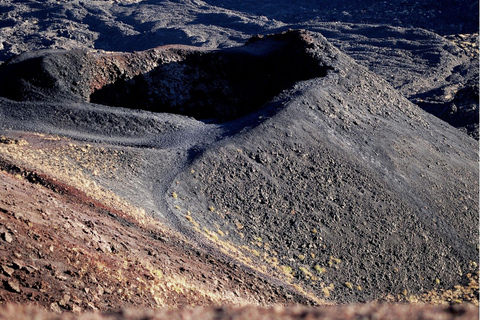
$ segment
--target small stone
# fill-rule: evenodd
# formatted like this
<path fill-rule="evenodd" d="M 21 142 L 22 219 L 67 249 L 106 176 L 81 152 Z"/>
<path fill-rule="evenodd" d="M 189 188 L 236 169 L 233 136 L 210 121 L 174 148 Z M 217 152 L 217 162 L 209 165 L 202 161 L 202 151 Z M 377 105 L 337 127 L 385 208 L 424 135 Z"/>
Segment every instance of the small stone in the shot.
<path fill-rule="evenodd" d="M 70 301 L 70 295 L 66 294 L 65 293 L 61 300 L 58 302 L 59 306 L 64 307 L 64 308 L 67 307 L 68 302 Z"/>
<path fill-rule="evenodd" d="M 21 291 L 20 286 L 18 281 L 16 280 L 11 279 L 11 280 L 6 281 L 6 289 L 13 292 L 20 293 Z"/>
<path fill-rule="evenodd" d="M 50 304 L 50 308 L 53 312 L 57 313 L 61 313 L 62 312 L 59 305 L 55 302 L 54 302 Z"/>
<path fill-rule="evenodd" d="M 5 275 L 12 276 L 12 275 L 14 271 L 14 269 L 7 266 L 2 266 L 2 269 Z"/>
<path fill-rule="evenodd" d="M 81 307 L 80 307 L 77 305 L 73 305 L 72 308 L 72 313 L 76 314 L 80 314 L 82 311 Z"/>
<path fill-rule="evenodd" d="M 103 295 L 104 294 L 104 290 L 102 286 L 100 285 L 98 285 L 97 288 L 97 292 L 99 296 Z"/>
<path fill-rule="evenodd" d="M 15 259 L 14 261 L 13 259 L 12 265 L 14 269 L 21 269 L 23 268 L 25 264 L 21 260 Z"/>
<path fill-rule="evenodd" d="M 21 268 L 29 274 L 31 274 L 38 270 L 38 269 L 32 266 L 23 266 L 25 267 Z"/>
<path fill-rule="evenodd" d="M 68 277 L 62 273 L 57 270 L 54 273 L 55 278 L 59 280 L 64 281 L 68 280 Z"/>
<path fill-rule="evenodd" d="M 87 302 L 87 306 L 93 310 L 96 311 L 98 311 L 98 309 L 93 303 Z"/>
<path fill-rule="evenodd" d="M 1 234 L 1 238 L 5 241 L 9 243 L 10 243 L 14 240 L 13 239 L 12 235 L 8 232 L 4 232 Z"/>

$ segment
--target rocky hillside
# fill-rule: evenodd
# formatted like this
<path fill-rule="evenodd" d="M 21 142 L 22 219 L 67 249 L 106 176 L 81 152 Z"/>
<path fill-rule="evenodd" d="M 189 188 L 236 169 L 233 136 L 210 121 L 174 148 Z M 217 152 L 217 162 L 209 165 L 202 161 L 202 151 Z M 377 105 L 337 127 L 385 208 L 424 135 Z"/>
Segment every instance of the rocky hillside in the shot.
<path fill-rule="evenodd" d="M 0 65 L 0 281 L 0 301 L 32 304 L 54 312 L 109 312 L 123 308 L 149 308 L 225 305 L 260 306 L 299 304 L 309 306 L 355 303 L 352 307 L 301 309 L 183 309 L 177 313 L 147 313 L 152 318 L 204 312 L 206 317 L 244 317 L 246 313 L 289 319 L 308 315 L 314 318 L 358 316 L 384 317 L 385 307 L 407 319 L 411 313 L 433 318 L 475 317 L 478 300 L 478 39 L 471 25 L 455 20 L 447 27 L 442 7 L 406 2 L 385 13 L 399 17 L 387 26 L 383 17 L 352 1 L 352 9 L 325 6 L 323 19 L 312 2 L 276 12 L 267 0 L 258 8 L 249 4 L 153 1 L 92 1 L 38 2 L 28 0 L 17 6 L 2 0 L 4 23 L 0 26 L 5 62 Z M 417 25 L 399 9 L 429 18 Z M 134 318 L 135 310 L 109 315 L 115 319 Z M 422 309 L 412 305 L 419 302 L 449 306 Z M 19 307 L 20 312 L 43 315 L 42 310 Z M 395 307 L 377 302 L 411 303 Z"/>

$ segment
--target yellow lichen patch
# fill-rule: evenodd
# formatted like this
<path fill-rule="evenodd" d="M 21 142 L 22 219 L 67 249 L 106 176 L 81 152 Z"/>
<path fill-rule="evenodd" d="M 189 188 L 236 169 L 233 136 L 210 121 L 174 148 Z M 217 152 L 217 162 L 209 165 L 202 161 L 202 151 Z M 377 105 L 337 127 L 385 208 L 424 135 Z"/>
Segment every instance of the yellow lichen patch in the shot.
<path fill-rule="evenodd" d="M 326 272 L 326 268 L 322 267 L 317 264 L 317 266 L 316 264 L 314 268 L 318 273 L 322 274 Z"/>
<path fill-rule="evenodd" d="M 299 267 L 299 268 L 305 276 L 308 279 L 314 281 L 318 280 L 317 279 L 310 271 L 310 270 L 304 267 Z"/>
<path fill-rule="evenodd" d="M 260 242 L 254 242 L 251 244 L 253 244 L 258 247 L 262 248 L 263 246 L 264 245 Z"/>
<path fill-rule="evenodd" d="M 205 227 L 203 227 L 203 231 L 211 238 L 214 240 L 218 241 L 219 240 L 218 235 L 214 232 L 210 231 Z"/>
<path fill-rule="evenodd" d="M 332 267 L 338 268 L 341 262 L 342 261 L 338 258 L 336 258 L 332 256 L 330 256 L 330 259 L 328 260 L 328 264 L 331 268 Z"/>
<path fill-rule="evenodd" d="M 200 226 L 198 222 L 196 222 L 190 214 L 190 212 L 188 212 L 186 216 L 185 214 L 185 217 L 190 223 L 194 225 L 194 229 L 195 227 L 197 230 L 201 230 L 199 228 Z"/>
<path fill-rule="evenodd" d="M 264 257 L 265 261 L 270 264 L 275 265 L 279 264 L 278 263 L 278 258 L 274 257 L 271 257 L 268 256 Z"/>
<path fill-rule="evenodd" d="M 322 284 L 322 291 L 325 296 L 325 297 L 329 297 L 330 296 L 330 292 L 334 289 L 334 285 L 332 284 L 331 284 L 328 286 L 324 286 L 324 284 Z"/>
<path fill-rule="evenodd" d="M 152 276 L 153 275 L 157 278 L 161 278 L 163 275 L 162 271 L 158 269 L 155 269 L 150 272 L 152 272 Z"/>
<path fill-rule="evenodd" d="M 414 297 L 414 299 L 422 302 L 438 304 L 442 304 L 446 305 L 452 303 L 460 303 L 465 302 L 474 304 L 478 306 L 479 302 L 477 293 L 479 288 L 479 278 L 478 269 L 473 273 L 468 273 L 466 276 L 469 282 L 466 286 L 458 285 L 454 286 L 454 289 L 442 290 L 432 290 L 418 297 Z"/>
<path fill-rule="evenodd" d="M 260 256 L 260 252 L 245 245 L 241 246 L 241 250 L 242 248 L 243 250 L 252 254 L 258 257 Z"/>
<path fill-rule="evenodd" d="M 469 281 L 467 285 L 463 286 L 461 285 L 457 285 L 452 289 L 435 289 L 420 295 L 408 295 L 409 291 L 405 289 L 397 298 L 391 295 L 386 295 L 385 300 L 392 302 L 400 301 L 403 299 L 411 303 L 426 303 L 444 305 L 449 305 L 453 303 L 470 303 L 478 306 L 479 304 L 478 296 L 479 282 L 479 273 L 478 269 L 466 275 L 467 280 Z M 471 265 L 472 269 L 473 265 Z"/>
<path fill-rule="evenodd" d="M 350 282 L 345 282 L 345 286 L 350 289 L 353 289 L 353 284 Z"/>
<path fill-rule="evenodd" d="M 281 265 L 279 266 L 281 271 L 282 271 L 282 273 L 289 277 L 293 277 L 293 271 L 292 267 L 284 265 Z"/>

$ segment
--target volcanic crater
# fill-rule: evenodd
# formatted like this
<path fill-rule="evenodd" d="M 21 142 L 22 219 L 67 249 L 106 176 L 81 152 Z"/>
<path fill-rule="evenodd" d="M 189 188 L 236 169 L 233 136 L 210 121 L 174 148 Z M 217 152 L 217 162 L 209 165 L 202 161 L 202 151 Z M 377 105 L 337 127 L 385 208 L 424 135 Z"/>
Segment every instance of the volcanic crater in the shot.
<path fill-rule="evenodd" d="M 318 1 L 300 2 L 298 6 L 274 1 L 103 1 L 24 0 L 21 5 L 5 0 L 0 5 L 0 55 L 6 61 L 0 65 L 0 279 L 0 301 L 33 304 L 54 312 L 102 311 L 117 319 L 130 318 L 128 312 L 110 313 L 119 308 L 165 308 L 241 304 L 247 308 L 181 309 L 170 312 L 152 311 L 147 319 L 209 313 L 216 318 L 255 313 L 276 318 L 329 317 L 325 304 L 357 303 L 336 309 L 340 318 L 387 317 L 398 311 L 404 318 L 436 316 L 478 318 L 478 140 L 478 104 L 478 34 L 472 24 L 438 11 L 445 7 L 429 1 L 376 3 L 383 11 L 362 8 L 368 2 L 349 1 L 322 6 Z M 462 0 L 455 13 L 474 7 Z M 0 310 L 9 317 L 13 310 L 27 310 L 16 306 Z M 441 35 L 451 29 L 472 34 Z M 443 306 L 414 306 L 419 301 Z M 285 305 L 265 310 L 252 306 Z"/>

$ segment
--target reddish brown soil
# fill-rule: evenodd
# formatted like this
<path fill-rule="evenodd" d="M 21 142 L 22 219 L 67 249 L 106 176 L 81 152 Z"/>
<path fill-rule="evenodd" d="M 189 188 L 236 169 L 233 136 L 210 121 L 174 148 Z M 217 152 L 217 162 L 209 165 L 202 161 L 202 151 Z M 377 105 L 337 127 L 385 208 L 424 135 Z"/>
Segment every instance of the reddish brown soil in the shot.
<path fill-rule="evenodd" d="M 46 174 L 19 166 L 19 162 L 0 158 L 0 293 L 0 303 L 6 305 L 0 311 L 0 319 L 234 319 L 478 319 L 478 308 L 472 305 L 437 306 L 417 304 L 401 305 L 375 304 L 311 307 L 295 305 L 303 298 L 292 289 L 279 287 L 238 266 L 207 254 L 187 242 L 184 238 L 153 219 L 139 220 L 132 216 L 89 197 L 83 192 Z M 18 142 L 4 139 L 3 143 Z M 152 311 L 161 306 L 169 308 Z M 94 311 L 104 313 L 83 313 Z M 225 305 L 221 308 L 211 306 Z M 277 305 L 270 308 L 265 305 Z"/>
<path fill-rule="evenodd" d="M 154 223 L 141 227 L 134 220 L 119 216 L 118 212 L 97 206 L 94 201 L 72 188 L 66 194 L 61 187 L 55 192 L 39 183 L 32 183 L 19 174 L 14 175 L 0 170 L 0 262 L 1 274 L 0 301 L 34 304 L 57 312 L 70 311 L 77 313 L 86 310 L 97 310 L 104 311 L 127 307 L 146 308 L 161 305 L 172 307 L 183 305 L 207 305 L 225 303 L 252 304 L 285 303 L 294 298 L 253 275 L 243 271 L 235 265 L 227 264 L 196 249 L 184 242 L 181 237 Z"/>

